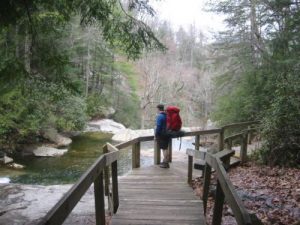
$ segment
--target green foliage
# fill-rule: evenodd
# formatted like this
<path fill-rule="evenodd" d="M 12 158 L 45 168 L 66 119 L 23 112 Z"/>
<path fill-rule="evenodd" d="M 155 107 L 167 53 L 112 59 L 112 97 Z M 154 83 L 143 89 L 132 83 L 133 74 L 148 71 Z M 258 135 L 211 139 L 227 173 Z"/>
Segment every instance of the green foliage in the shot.
<path fill-rule="evenodd" d="M 43 129 L 55 129 L 59 131 L 81 130 L 88 118 L 102 117 L 105 113 L 106 108 L 112 105 L 118 109 L 116 118 L 128 125 L 137 127 L 138 109 L 138 99 L 136 94 L 137 82 L 130 65 L 123 65 L 121 71 L 130 83 L 131 91 L 123 90 L 126 94 L 117 92 L 119 76 L 115 75 L 113 46 L 131 58 L 137 58 L 143 50 L 164 49 L 164 47 L 145 23 L 137 19 L 138 15 L 145 14 L 155 15 L 153 9 L 144 1 L 132 1 L 127 9 L 123 8 L 121 1 L 109 1 L 87 0 L 83 5 L 81 0 L 70 1 L 60 0 L 52 2 L 32 0 L 24 2 L 1 1 L 0 6 L 0 116 L 0 140 L 1 148 L 10 148 L 13 144 L 25 141 L 32 137 L 38 137 Z M 120 102 L 115 106 L 116 95 L 119 95 Z"/>
<path fill-rule="evenodd" d="M 89 95 L 86 101 L 87 103 L 87 115 L 91 118 L 101 118 L 105 117 L 105 112 L 107 109 L 111 104 L 103 95 L 100 95 L 96 93 Z"/>
<path fill-rule="evenodd" d="M 264 142 L 263 147 L 259 154 L 260 158 L 264 163 L 272 165 L 289 166 L 299 166 L 300 158 L 300 95 L 299 60 L 300 60 L 299 49 L 300 45 L 299 26 L 294 25 L 299 22 L 300 14 L 299 8 L 295 8 L 290 1 L 277 1 L 273 2 L 257 1 L 254 7 L 268 20 L 263 20 L 262 28 L 266 39 L 259 46 L 265 46 L 266 50 L 261 49 L 259 53 L 249 49 L 247 50 L 239 45 L 233 44 L 227 53 L 237 52 L 240 58 L 233 58 L 232 61 L 241 68 L 237 77 L 235 70 L 230 75 L 230 71 L 225 75 L 217 79 L 217 86 L 219 91 L 226 86 L 231 88 L 222 91 L 218 99 L 213 118 L 223 124 L 228 123 L 253 119 L 261 120 L 262 135 Z M 235 1 L 223 1 L 217 8 L 217 11 L 226 13 L 228 16 L 227 22 L 231 29 L 244 29 L 242 24 L 251 19 L 246 11 L 237 11 L 242 8 L 242 4 Z M 235 42 L 244 43 L 244 38 L 238 38 L 235 32 Z M 250 32 L 245 29 L 242 31 L 244 36 L 250 36 Z M 242 21 L 237 16 L 239 12 L 243 14 Z M 266 7 L 271 7 L 272 11 L 263 11 Z M 279 30 L 269 28 L 273 26 L 280 26 Z M 237 4 L 237 7 L 231 8 L 232 4 Z M 227 45 L 231 40 L 227 39 Z M 249 46 L 254 43 L 248 43 Z"/>
<path fill-rule="evenodd" d="M 129 127 L 133 129 L 137 129 L 140 128 L 141 115 L 139 107 L 139 102 L 137 98 L 132 98 L 131 95 L 126 94 L 122 93 L 119 93 L 118 99 L 117 101 L 119 106 L 117 109 L 116 113 L 113 118 L 117 121 L 122 123 L 127 127 Z"/>
<path fill-rule="evenodd" d="M 116 102 L 117 108 L 116 114 L 114 115 L 114 119 L 119 122 L 123 123 L 125 126 L 130 127 L 136 129 L 140 128 L 141 114 L 139 106 L 140 102 L 136 92 L 138 88 L 138 76 L 134 69 L 133 65 L 127 61 L 119 61 L 115 63 L 115 69 L 121 73 L 126 78 L 131 90 L 125 92 L 124 87 L 117 91 L 117 98 Z"/>
<path fill-rule="evenodd" d="M 88 118 L 87 119 L 86 112 L 86 105 L 85 100 L 79 97 L 70 95 L 58 102 L 57 102 L 56 106 L 56 110 L 54 115 L 56 118 L 56 125 L 58 129 L 58 130 L 65 131 L 81 130 L 85 125 Z"/>
<path fill-rule="evenodd" d="M 118 62 L 116 62 L 115 65 L 116 70 L 120 71 L 121 73 L 125 75 L 128 81 L 133 94 L 137 91 L 138 84 L 137 75 L 132 64 L 128 62 L 122 61 Z"/>

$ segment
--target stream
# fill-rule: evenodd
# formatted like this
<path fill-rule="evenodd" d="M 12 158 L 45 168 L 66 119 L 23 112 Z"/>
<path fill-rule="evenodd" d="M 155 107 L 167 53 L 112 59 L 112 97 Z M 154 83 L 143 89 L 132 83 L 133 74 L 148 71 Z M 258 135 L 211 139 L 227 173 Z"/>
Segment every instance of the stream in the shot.
<path fill-rule="evenodd" d="M 87 132 L 72 138 L 72 143 L 69 147 L 68 151 L 64 156 L 56 157 L 16 156 L 18 155 L 13 156 L 14 162 L 25 166 L 25 168 L 21 170 L 11 169 L 7 167 L 0 167 L 0 180 L 10 180 L 11 183 L 47 185 L 66 184 L 75 183 L 86 170 L 94 163 L 97 158 L 103 154 L 102 147 L 106 142 L 111 142 L 111 134 L 100 132 Z M 120 157 L 118 161 L 118 174 L 123 175 L 131 170 L 131 148 L 120 150 Z M 153 164 L 153 152 L 151 152 L 151 147 L 153 150 L 153 141 L 148 142 L 141 143 L 141 148 L 145 154 L 141 154 L 141 166 L 148 166 Z M 190 141 L 182 140 L 182 144 L 181 149 L 185 149 L 187 147 L 193 147 Z M 173 150 L 179 150 L 179 141 L 173 138 Z M 147 154 L 147 149 L 149 149 L 149 153 Z"/>
<path fill-rule="evenodd" d="M 23 156 L 13 155 L 14 162 L 24 165 L 25 169 L 20 170 L 12 169 L 2 166 L 0 169 L 0 179 L 3 180 L 9 178 L 10 183 L 33 184 L 45 185 L 66 184 L 76 182 L 79 178 L 95 161 L 98 157 L 102 155 L 102 146 L 107 142 L 111 142 L 111 134 L 99 132 L 87 132 L 72 138 L 73 141 L 69 148 L 68 152 L 64 155 L 59 157 L 47 157 Z M 119 175 L 123 175 L 131 169 L 131 153 L 130 149 L 125 149 L 120 152 L 120 160 L 118 161 Z M 141 162 L 142 165 L 151 164 L 154 159 L 147 157 L 142 157 Z"/>

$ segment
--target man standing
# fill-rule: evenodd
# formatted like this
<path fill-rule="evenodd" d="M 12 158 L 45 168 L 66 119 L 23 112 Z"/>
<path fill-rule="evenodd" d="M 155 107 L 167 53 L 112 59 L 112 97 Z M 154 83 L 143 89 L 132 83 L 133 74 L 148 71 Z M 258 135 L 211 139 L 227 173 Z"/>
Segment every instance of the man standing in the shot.
<path fill-rule="evenodd" d="M 162 163 L 160 165 L 161 168 L 169 168 L 169 154 L 168 150 L 169 138 L 166 134 L 167 126 L 167 116 L 164 110 L 164 105 L 160 104 L 158 105 L 157 106 L 158 114 L 156 118 L 156 122 L 155 137 L 159 148 L 159 152 L 161 148 L 162 149 L 164 158 Z"/>

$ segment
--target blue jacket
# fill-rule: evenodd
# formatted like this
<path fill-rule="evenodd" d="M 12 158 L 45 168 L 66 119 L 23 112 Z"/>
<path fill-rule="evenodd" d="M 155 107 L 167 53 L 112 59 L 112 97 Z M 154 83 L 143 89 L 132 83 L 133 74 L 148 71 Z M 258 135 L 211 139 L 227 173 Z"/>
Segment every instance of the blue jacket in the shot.
<path fill-rule="evenodd" d="M 158 136 L 164 134 L 166 131 L 167 121 L 167 117 L 166 113 L 162 112 L 161 112 L 157 115 L 156 119 L 156 123 L 155 136 Z"/>

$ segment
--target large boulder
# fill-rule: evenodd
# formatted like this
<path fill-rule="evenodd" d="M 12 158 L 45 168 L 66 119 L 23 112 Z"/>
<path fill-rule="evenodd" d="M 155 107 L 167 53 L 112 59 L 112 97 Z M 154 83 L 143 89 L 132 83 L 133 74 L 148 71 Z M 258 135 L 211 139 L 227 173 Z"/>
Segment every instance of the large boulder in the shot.
<path fill-rule="evenodd" d="M 43 131 L 43 137 L 56 144 L 56 147 L 64 147 L 70 145 L 72 143 L 72 139 L 69 138 L 62 135 L 58 133 L 56 129 L 52 128 L 50 128 Z"/>
<path fill-rule="evenodd" d="M 41 224 L 41 220 L 46 214 L 65 194 L 71 187 L 73 185 L 52 185 L 48 186 L 34 185 L 8 184 L 1 184 L 0 187 L 0 224 L 3 225 L 26 225 Z M 95 224 L 94 191 L 93 185 L 92 185 L 83 196 L 79 202 L 64 222 L 65 225 L 84 224 Z M 108 206 L 106 198 L 105 206 Z"/>
<path fill-rule="evenodd" d="M 139 137 L 145 136 L 149 136 L 154 135 L 154 129 L 150 129 L 138 130 L 125 129 L 125 130 L 120 131 L 117 133 L 112 137 L 112 141 L 121 142 L 125 142 L 133 139 Z"/>
<path fill-rule="evenodd" d="M 5 155 L 3 158 L 0 158 L 0 164 L 5 164 L 3 165 L 8 164 L 13 162 L 13 159 Z"/>
<path fill-rule="evenodd" d="M 86 132 L 95 131 L 110 133 L 114 134 L 126 129 L 125 126 L 110 119 L 101 119 L 103 120 L 90 121 L 87 125 Z"/>
<path fill-rule="evenodd" d="M 69 150 L 67 149 L 59 149 L 51 147 L 44 146 L 40 146 L 42 147 L 39 147 L 33 150 L 33 154 L 36 156 L 43 157 L 55 157 L 63 155 Z"/>
<path fill-rule="evenodd" d="M 6 184 L 10 182 L 10 179 L 7 177 L 0 177 L 0 184 Z"/>

